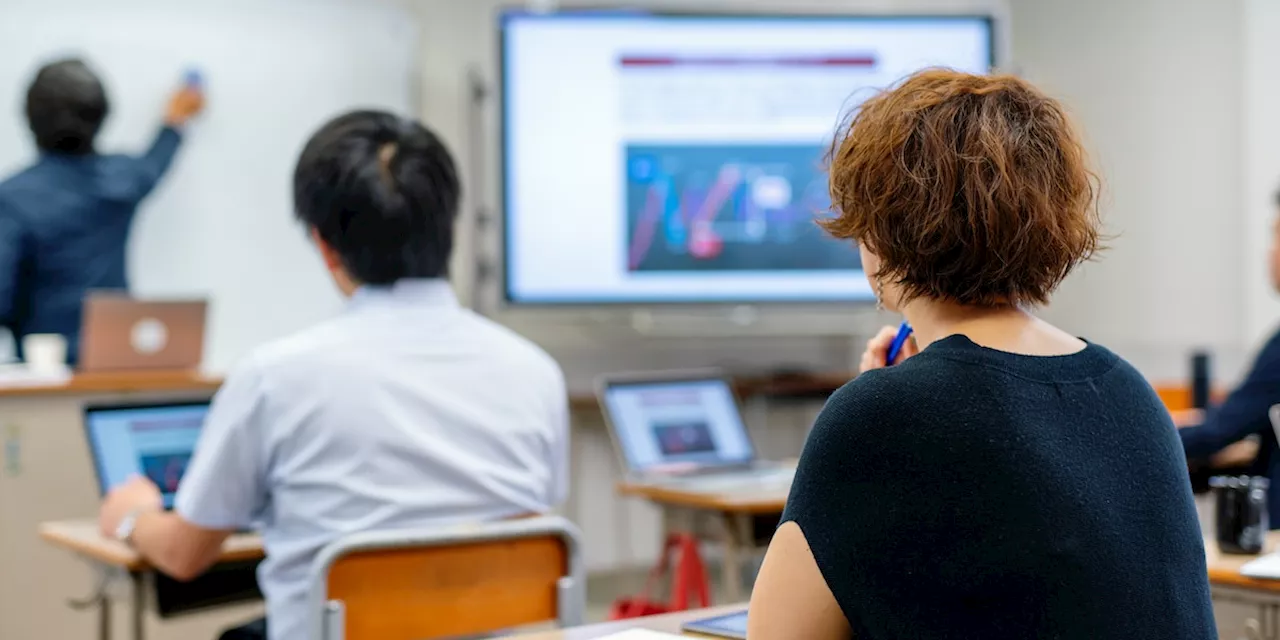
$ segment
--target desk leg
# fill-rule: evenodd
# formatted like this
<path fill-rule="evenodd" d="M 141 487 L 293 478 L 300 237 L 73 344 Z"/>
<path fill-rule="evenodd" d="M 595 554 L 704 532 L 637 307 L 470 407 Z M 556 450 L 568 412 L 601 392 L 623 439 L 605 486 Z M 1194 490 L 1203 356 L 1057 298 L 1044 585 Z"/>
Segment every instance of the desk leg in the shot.
<path fill-rule="evenodd" d="M 138 571 L 131 574 L 133 640 L 145 640 L 145 614 L 146 610 L 145 603 L 146 584 L 145 575 Z"/>
<path fill-rule="evenodd" d="M 74 610 L 81 611 L 96 607 L 98 620 L 98 640 L 111 640 L 112 634 L 112 602 L 107 591 L 112 578 L 112 569 L 96 565 L 95 569 L 98 574 L 97 582 L 92 593 L 86 598 L 68 600 L 68 606 Z"/>
<path fill-rule="evenodd" d="M 733 603 L 741 602 L 744 598 L 743 590 L 744 560 L 751 550 L 750 518 L 746 514 L 736 513 L 723 513 L 722 519 L 723 567 L 722 565 L 724 587 L 727 600 Z"/>
<path fill-rule="evenodd" d="M 112 603 L 109 598 L 103 597 L 98 603 L 99 629 L 98 634 L 100 640 L 110 640 L 112 636 Z"/>

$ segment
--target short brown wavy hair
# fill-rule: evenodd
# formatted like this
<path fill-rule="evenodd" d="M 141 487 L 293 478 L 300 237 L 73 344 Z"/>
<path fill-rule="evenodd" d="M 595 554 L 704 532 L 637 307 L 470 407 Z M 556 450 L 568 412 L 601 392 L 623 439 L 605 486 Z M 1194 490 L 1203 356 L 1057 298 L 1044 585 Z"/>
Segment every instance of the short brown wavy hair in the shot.
<path fill-rule="evenodd" d="M 978 306 L 1043 304 L 1072 269 L 1102 248 L 1096 195 L 1098 182 L 1088 163 L 1086 153 L 1061 104 L 1022 79 L 1009 75 L 983 76 L 932 68 L 919 72 L 861 104 L 835 141 L 830 154 L 830 192 L 835 215 L 820 222 L 833 237 L 858 241 L 881 260 L 881 268 L 871 277 L 900 285 L 903 304 L 918 297 Z"/>

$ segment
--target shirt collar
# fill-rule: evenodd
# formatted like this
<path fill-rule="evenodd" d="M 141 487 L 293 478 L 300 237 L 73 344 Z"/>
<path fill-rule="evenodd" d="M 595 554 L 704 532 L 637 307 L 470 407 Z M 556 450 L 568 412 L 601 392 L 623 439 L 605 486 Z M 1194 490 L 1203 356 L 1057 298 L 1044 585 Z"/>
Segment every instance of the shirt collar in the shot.
<path fill-rule="evenodd" d="M 350 306 L 354 308 L 379 304 L 408 304 L 416 306 L 451 308 L 459 306 L 458 300 L 450 282 L 444 279 L 401 279 L 390 285 L 375 286 L 365 285 L 358 288 L 351 298 Z"/>

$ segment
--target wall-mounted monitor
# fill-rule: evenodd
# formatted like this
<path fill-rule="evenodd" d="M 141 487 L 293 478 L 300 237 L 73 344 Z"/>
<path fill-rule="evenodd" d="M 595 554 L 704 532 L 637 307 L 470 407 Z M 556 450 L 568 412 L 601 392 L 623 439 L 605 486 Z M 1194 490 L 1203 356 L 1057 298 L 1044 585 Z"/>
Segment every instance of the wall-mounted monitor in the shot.
<path fill-rule="evenodd" d="M 501 20 L 505 279 L 506 299 L 515 304 L 609 304 L 843 302 L 872 300 L 855 246 L 826 237 L 814 220 L 830 208 L 823 159 L 841 119 L 868 96 L 923 67 L 942 66 L 985 74 L 993 64 L 993 22 L 982 16 L 841 17 L 627 13 L 512 13 Z"/>

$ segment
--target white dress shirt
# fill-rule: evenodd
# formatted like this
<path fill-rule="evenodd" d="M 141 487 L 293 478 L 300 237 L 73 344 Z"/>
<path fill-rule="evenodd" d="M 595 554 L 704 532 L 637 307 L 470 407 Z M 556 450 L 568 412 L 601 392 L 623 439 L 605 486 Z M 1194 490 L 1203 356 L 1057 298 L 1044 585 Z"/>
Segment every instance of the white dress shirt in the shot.
<path fill-rule="evenodd" d="M 316 552 L 330 541 L 350 532 L 491 520 L 532 512 L 547 512 L 566 498 L 568 478 L 568 410 L 564 378 L 557 364 L 541 349 L 509 330 L 460 307 L 448 282 L 441 280 L 406 280 L 387 288 L 361 288 L 340 317 L 255 351 L 229 375 L 215 398 L 190 465 L 177 494 L 175 511 L 193 524 L 210 529 L 261 528 L 267 554 L 258 574 L 267 604 L 269 637 L 275 640 L 305 637 L 307 574 Z"/>

